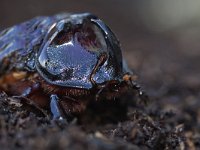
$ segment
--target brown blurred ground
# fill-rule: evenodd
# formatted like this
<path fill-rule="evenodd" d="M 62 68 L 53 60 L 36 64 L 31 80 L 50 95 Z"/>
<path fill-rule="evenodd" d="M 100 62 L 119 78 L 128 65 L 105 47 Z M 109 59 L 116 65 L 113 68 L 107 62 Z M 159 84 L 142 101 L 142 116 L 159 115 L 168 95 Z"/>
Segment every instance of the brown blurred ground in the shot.
<path fill-rule="evenodd" d="M 153 30 L 147 26 L 141 17 L 140 7 L 144 8 L 145 3 L 138 0 L 131 1 L 129 0 L 114 0 L 100 1 L 94 0 L 90 1 L 58 0 L 56 2 L 52 0 L 42 0 L 38 1 L 24 0 L 13 1 L 9 0 L 1 0 L 0 5 L 0 30 L 39 15 L 50 15 L 66 11 L 73 12 L 92 12 L 98 16 L 107 23 L 116 34 L 121 42 L 124 55 L 130 67 L 138 73 L 140 77 L 139 79 L 142 86 L 147 92 L 152 100 L 153 101 L 147 109 L 151 109 L 164 112 L 172 110 L 176 115 L 172 119 L 172 121 L 167 121 L 168 125 L 173 122 L 174 127 L 181 124 L 185 127 L 184 135 L 187 137 L 185 141 L 190 147 L 199 146 L 198 139 L 200 139 L 199 130 L 200 132 L 200 112 L 199 108 L 200 104 L 199 97 L 200 99 L 200 78 L 199 80 L 200 72 L 200 41 L 200 27 L 198 22 L 189 21 L 171 29 L 159 31 Z M 143 13 L 145 16 L 145 10 L 142 8 Z"/>

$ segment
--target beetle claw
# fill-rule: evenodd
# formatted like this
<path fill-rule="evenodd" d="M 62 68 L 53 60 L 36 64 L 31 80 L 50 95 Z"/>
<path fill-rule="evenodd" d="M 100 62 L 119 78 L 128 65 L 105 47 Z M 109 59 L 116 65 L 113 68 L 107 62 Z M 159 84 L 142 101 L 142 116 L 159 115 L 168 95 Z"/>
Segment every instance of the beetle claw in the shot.
<path fill-rule="evenodd" d="M 137 91 L 138 95 L 140 100 L 146 104 L 148 103 L 149 99 L 148 95 L 143 91 L 139 85 L 135 83 L 136 84 L 131 84 L 133 85 L 132 88 Z"/>

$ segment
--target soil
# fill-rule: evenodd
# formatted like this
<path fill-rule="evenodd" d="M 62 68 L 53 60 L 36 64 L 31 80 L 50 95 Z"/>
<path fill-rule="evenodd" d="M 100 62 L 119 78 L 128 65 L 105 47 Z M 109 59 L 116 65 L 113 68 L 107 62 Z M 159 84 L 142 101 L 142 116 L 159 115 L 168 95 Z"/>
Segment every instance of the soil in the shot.
<path fill-rule="evenodd" d="M 147 105 L 135 95 L 131 94 L 124 95 L 114 101 L 107 101 L 89 106 L 86 112 L 75 118 L 69 124 L 64 120 L 52 120 L 48 117 L 41 116 L 37 113 L 37 109 L 35 110 L 28 105 L 2 92 L 0 98 L 0 141 L 1 149 L 89 149 L 165 149 L 191 149 L 200 148 L 200 136 L 199 132 L 200 114 L 199 109 L 200 105 L 199 100 L 199 89 L 198 78 L 191 68 L 195 68 L 198 64 L 195 59 L 191 59 L 187 57 L 187 60 L 181 58 L 174 61 L 181 61 L 178 63 L 172 62 L 170 57 L 166 58 L 160 53 L 155 53 L 151 55 L 146 53 L 140 55 L 146 57 L 145 61 L 137 59 L 137 63 L 140 68 L 140 83 L 150 97 Z M 174 70 L 170 75 L 166 70 Z M 166 64 L 160 64 L 163 60 Z M 175 55 L 179 54 L 177 50 Z M 127 54 L 132 54 L 132 51 Z M 127 61 L 129 62 L 131 66 L 131 61 Z"/>
<path fill-rule="evenodd" d="M 196 37 L 195 41 L 190 37 L 183 38 L 180 32 L 173 31 L 166 33 L 157 33 L 150 31 L 143 27 L 137 25 L 131 30 L 132 36 L 128 35 L 130 27 L 126 28 L 120 28 L 120 22 L 118 27 L 113 25 L 115 30 L 117 30 L 123 49 L 123 53 L 131 69 L 135 70 L 139 76 L 138 82 L 149 97 L 147 104 L 138 99 L 137 95 L 127 94 L 114 101 L 104 102 L 98 104 L 89 106 L 86 112 L 75 118 L 69 123 L 64 120 L 52 120 L 48 117 L 40 116 L 37 111 L 3 92 L 0 95 L 0 149 L 57 149 L 77 149 L 84 150 L 88 149 L 97 150 L 103 149 L 110 150 L 120 149 L 118 150 L 141 149 L 145 150 L 154 149 L 166 149 L 191 150 L 200 149 L 200 91 L 199 48 L 198 41 L 200 37 Z M 109 10 L 105 8 L 105 12 Z"/>

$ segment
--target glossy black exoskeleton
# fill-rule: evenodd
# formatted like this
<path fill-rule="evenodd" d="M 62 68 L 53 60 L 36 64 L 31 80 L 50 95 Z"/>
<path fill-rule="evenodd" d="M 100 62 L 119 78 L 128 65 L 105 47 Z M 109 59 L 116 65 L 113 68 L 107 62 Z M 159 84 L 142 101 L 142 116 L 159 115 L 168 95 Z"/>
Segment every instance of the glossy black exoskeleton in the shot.
<path fill-rule="evenodd" d="M 113 99 L 131 88 L 138 91 L 139 95 L 143 95 L 135 81 L 135 75 L 132 74 L 126 66 L 123 60 L 120 45 L 117 39 L 111 30 L 97 17 L 89 13 L 83 13 L 81 14 L 63 14 L 50 17 L 38 17 L 21 24 L 5 30 L 0 33 L 0 88 L 10 94 L 32 101 L 40 108 L 50 109 L 54 118 L 66 117 L 84 111 L 87 105 L 91 100 L 104 99 Z"/>

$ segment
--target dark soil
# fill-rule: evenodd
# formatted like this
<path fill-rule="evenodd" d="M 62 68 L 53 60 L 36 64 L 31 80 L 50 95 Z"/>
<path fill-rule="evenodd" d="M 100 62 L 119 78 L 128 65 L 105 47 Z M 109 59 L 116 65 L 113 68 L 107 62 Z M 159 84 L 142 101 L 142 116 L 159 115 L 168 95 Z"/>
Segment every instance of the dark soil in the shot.
<path fill-rule="evenodd" d="M 146 54 L 140 54 L 147 58 L 145 61 L 141 61 L 140 72 L 141 72 L 140 83 L 147 89 L 146 91 L 150 98 L 147 105 L 135 95 L 131 94 L 124 95 L 120 98 L 112 101 L 99 102 L 98 104 L 92 104 L 88 107 L 87 111 L 68 123 L 64 120 L 59 121 L 52 120 L 48 117 L 40 116 L 40 113 L 36 113 L 38 109 L 34 109 L 27 104 L 25 104 L 14 98 L 9 96 L 2 92 L 0 96 L 0 141 L 1 149 L 88 149 L 174 149 L 191 149 L 200 148 L 200 136 L 199 127 L 200 114 L 199 109 L 200 105 L 199 100 L 199 85 L 197 81 L 196 73 L 193 74 L 192 69 L 189 73 L 185 67 L 195 67 L 195 59 L 189 60 L 194 63 L 192 66 L 185 60 L 180 63 L 176 63 L 172 66 L 169 60 L 161 54 L 157 53 L 150 55 Z M 154 70 L 158 66 L 163 61 L 165 62 L 164 67 L 158 71 Z M 174 69 L 170 67 L 176 67 L 171 75 L 164 71 Z M 153 57 L 150 60 L 149 56 Z"/>
<path fill-rule="evenodd" d="M 182 148 L 187 145 L 186 139 L 184 135 L 184 124 L 178 123 L 173 119 L 184 119 L 186 118 L 177 116 L 171 111 L 158 110 L 159 104 L 154 105 L 153 110 L 138 104 L 138 105 L 129 105 L 128 115 L 124 114 L 125 110 L 124 103 L 114 101 L 112 107 L 111 102 L 102 104 L 94 109 L 90 108 L 77 119 L 75 119 L 70 123 L 68 123 L 64 120 L 52 120 L 47 117 L 40 117 L 32 112 L 33 110 L 14 98 L 8 97 L 5 93 L 1 93 L 0 104 L 0 126 L 1 131 L 0 138 L 1 149 L 54 149 L 104 149 L 167 149 Z M 132 98 L 127 99 L 130 104 Z"/>
<path fill-rule="evenodd" d="M 117 34 L 122 44 L 124 56 L 129 64 L 130 68 L 135 70 L 139 75 L 139 82 L 150 98 L 147 105 L 140 101 L 137 96 L 131 95 L 124 95 L 115 101 L 102 103 L 98 105 L 91 105 L 87 111 L 76 118 L 69 124 L 65 120 L 59 121 L 54 121 L 47 117 L 40 116 L 31 108 L 27 105 L 23 105 L 17 100 L 2 92 L 0 95 L 0 149 L 78 149 L 82 150 L 89 149 L 94 150 L 98 149 L 109 150 L 119 149 L 123 150 L 128 149 L 160 149 L 170 149 L 191 150 L 200 149 L 200 81 L 199 77 L 200 73 L 200 63 L 199 59 L 200 55 L 199 48 L 200 50 L 200 36 L 183 37 L 180 33 L 189 27 L 182 27 L 182 31 L 178 32 L 174 30 L 166 33 L 159 33 L 150 31 L 140 24 L 140 20 L 136 17 L 134 21 L 127 19 L 132 15 L 127 13 L 130 5 L 127 1 L 123 1 L 123 5 L 125 9 L 121 9 L 122 3 L 116 4 L 116 8 L 110 13 L 110 6 L 105 5 L 104 12 L 102 12 L 98 3 L 95 5 L 87 3 L 75 4 L 72 1 L 72 8 L 77 4 L 76 11 L 92 11 L 106 21 Z M 26 7 L 27 14 L 22 11 L 17 12 L 14 7 L 18 5 L 10 5 L 6 2 L 3 3 L 5 8 L 1 9 L 1 13 L 4 19 L 0 18 L 3 23 L 2 29 L 12 24 L 40 14 L 50 14 L 66 10 L 63 0 L 61 3 L 56 5 L 54 10 L 44 4 L 40 8 L 40 3 L 35 2 L 34 6 L 41 9 L 33 9 L 32 5 Z M 3 15 L 7 12 L 7 16 L 13 12 L 16 16 L 12 15 L 11 20 Z M 118 23 L 118 17 L 123 19 Z M 6 6 L 10 8 L 14 11 L 9 11 Z M 70 12 L 74 9 L 69 8 Z M 200 27 L 194 28 L 200 30 Z M 17 20 L 18 16 L 22 17 Z M 60 7 L 63 9 L 56 9 Z"/>

